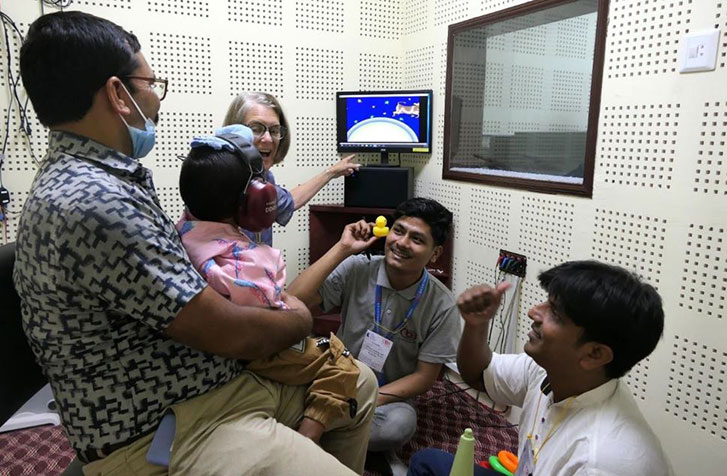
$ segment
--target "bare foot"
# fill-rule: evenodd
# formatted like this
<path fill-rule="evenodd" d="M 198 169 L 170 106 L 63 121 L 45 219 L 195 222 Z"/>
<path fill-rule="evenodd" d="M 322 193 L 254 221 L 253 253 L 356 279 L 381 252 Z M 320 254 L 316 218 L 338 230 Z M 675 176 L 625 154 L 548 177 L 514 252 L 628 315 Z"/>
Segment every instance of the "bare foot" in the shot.
<path fill-rule="evenodd" d="M 320 423 L 310 418 L 304 417 L 299 425 L 298 432 L 304 436 L 307 437 L 317 444 L 318 444 L 322 435 L 324 431 L 324 426 Z"/>

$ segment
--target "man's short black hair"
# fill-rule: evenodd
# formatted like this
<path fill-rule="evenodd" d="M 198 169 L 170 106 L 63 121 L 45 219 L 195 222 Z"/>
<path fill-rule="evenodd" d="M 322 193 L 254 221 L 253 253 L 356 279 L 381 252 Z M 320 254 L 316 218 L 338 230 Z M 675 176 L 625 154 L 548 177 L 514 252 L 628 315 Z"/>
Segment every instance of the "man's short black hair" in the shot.
<path fill-rule="evenodd" d="M 140 44 L 135 36 L 112 22 L 83 12 L 71 11 L 53 13 L 42 16 L 32 23 L 20 52 L 20 69 L 24 87 L 42 124 L 49 127 L 66 122 L 81 120 L 91 107 L 95 94 L 112 75 L 122 79 L 131 74 L 140 66 L 134 55 L 140 50 Z M 124 81 L 131 93 L 133 91 L 128 82 Z"/>
<path fill-rule="evenodd" d="M 613 361 L 606 365 L 606 373 L 609 378 L 617 378 L 623 376 L 637 363 L 653 351 L 663 333 L 664 317 L 661 298 L 655 289 L 647 283 L 641 281 L 637 275 L 622 268 L 594 261 L 573 261 L 559 265 L 540 274 L 539 280 L 543 288 L 547 291 L 556 311 L 570 319 L 583 330 L 582 342 L 595 341 L 609 346 L 613 353 Z"/>
<path fill-rule="evenodd" d="M 420 218 L 430 226 L 435 246 L 441 245 L 447 240 L 451 226 L 453 217 L 452 213 L 439 203 L 434 200 L 426 198 L 417 197 L 402 202 L 396 209 L 393 216 L 394 222 L 403 216 Z"/>
<path fill-rule="evenodd" d="M 250 177 L 250 168 L 235 153 L 225 150 L 218 151 L 208 147 L 199 147 L 191 149 L 181 168 L 179 187 L 181 196 L 186 206 L 195 218 L 206 221 L 220 221 L 235 217 L 240 196 Z"/>

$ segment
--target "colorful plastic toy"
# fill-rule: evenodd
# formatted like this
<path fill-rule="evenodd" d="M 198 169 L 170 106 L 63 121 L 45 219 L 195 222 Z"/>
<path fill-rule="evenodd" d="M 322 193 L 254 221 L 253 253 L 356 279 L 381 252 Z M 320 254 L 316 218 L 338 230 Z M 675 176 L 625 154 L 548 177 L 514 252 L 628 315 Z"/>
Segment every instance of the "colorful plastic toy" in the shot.
<path fill-rule="evenodd" d="M 472 429 L 466 428 L 461 436 L 450 472 L 448 476 L 465 476 L 473 474 L 474 450 L 475 440 Z"/>
<path fill-rule="evenodd" d="M 506 450 L 500 450 L 497 455 L 499 461 L 505 469 L 509 471 L 514 474 L 516 471 L 519 461 L 516 455 Z"/>
<path fill-rule="evenodd" d="M 488 460 L 492 469 L 506 476 L 513 476 L 513 473 L 508 470 L 502 465 L 497 456 L 493 455 Z"/>
<path fill-rule="evenodd" d="M 372 230 L 375 237 L 384 237 L 388 235 L 390 229 L 386 226 L 387 224 L 387 219 L 383 216 L 379 216 L 376 218 L 375 225 Z"/>

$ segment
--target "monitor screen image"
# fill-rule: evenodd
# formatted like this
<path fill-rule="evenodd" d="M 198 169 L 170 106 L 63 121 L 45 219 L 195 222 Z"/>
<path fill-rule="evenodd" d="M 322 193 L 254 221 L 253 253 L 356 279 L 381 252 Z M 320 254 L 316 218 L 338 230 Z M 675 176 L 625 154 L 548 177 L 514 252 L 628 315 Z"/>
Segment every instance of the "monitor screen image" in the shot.
<path fill-rule="evenodd" d="M 422 91 L 360 92 L 337 92 L 337 140 L 339 152 L 354 151 L 359 152 L 385 150 L 396 152 L 416 152 L 427 153 L 431 151 L 431 114 L 432 90 Z"/>

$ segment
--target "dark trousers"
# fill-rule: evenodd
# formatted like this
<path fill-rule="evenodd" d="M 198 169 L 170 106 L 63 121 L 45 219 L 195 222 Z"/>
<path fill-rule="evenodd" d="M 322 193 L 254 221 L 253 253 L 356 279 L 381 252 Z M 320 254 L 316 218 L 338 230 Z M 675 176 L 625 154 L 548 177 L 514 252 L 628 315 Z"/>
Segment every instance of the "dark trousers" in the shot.
<path fill-rule="evenodd" d="M 431 448 L 427 448 L 419 451 L 411 457 L 409 464 L 408 476 L 448 476 L 454 460 L 454 455 L 450 453 L 440 450 Z M 501 476 L 503 475 L 491 469 L 486 469 L 478 465 L 474 465 L 474 476 Z"/>

